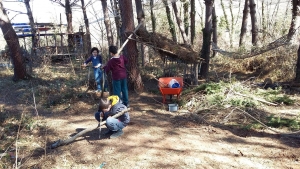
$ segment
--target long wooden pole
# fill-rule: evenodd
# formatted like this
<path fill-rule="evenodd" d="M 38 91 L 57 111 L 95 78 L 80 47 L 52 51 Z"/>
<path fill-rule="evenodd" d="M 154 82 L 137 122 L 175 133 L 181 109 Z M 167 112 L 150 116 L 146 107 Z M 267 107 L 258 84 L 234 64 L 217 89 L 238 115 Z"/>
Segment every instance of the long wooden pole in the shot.
<path fill-rule="evenodd" d="M 107 123 L 105 122 L 107 121 L 105 121 L 101 122 L 97 127 L 94 127 L 88 128 L 78 133 L 74 136 L 68 139 L 64 140 L 59 139 L 59 140 L 52 144 L 49 148 L 52 149 L 56 148 L 60 146 L 66 145 L 74 141 L 77 137 L 81 136 L 86 133 L 93 130 L 98 128 Z M 116 118 L 118 118 L 119 117 L 130 110 L 130 108 L 128 108 L 118 113 L 111 117 Z"/>
<path fill-rule="evenodd" d="M 143 23 L 144 22 L 140 22 L 133 32 L 131 34 L 122 45 L 119 49 L 116 55 L 118 55 L 123 49 L 128 42 L 131 38 L 133 35 L 139 28 Z"/>

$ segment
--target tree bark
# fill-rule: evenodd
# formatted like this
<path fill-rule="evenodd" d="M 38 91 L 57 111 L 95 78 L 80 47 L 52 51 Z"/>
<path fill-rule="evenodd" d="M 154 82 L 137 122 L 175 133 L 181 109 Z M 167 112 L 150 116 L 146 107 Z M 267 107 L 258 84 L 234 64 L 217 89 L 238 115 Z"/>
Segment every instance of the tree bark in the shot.
<path fill-rule="evenodd" d="M 204 61 L 201 66 L 201 70 L 200 73 L 201 77 L 207 78 L 208 76 L 209 69 L 210 55 L 211 36 L 212 26 L 212 13 L 214 2 L 213 0 L 205 0 L 206 11 L 205 22 L 205 27 L 203 30 L 203 43 L 201 53 L 201 58 L 205 60 Z"/>
<path fill-rule="evenodd" d="M 27 13 L 29 20 L 31 28 L 32 38 L 32 51 L 34 55 L 36 54 L 37 40 L 36 34 L 36 30 L 34 21 L 31 9 L 30 4 L 29 5 L 30 0 L 26 0 L 24 1 L 27 11 Z"/>
<path fill-rule="evenodd" d="M 189 1 L 185 0 L 183 2 L 184 16 L 184 28 L 186 36 L 188 37 L 189 31 Z"/>
<path fill-rule="evenodd" d="M 185 46 L 186 45 L 190 44 L 188 42 L 187 36 L 185 32 L 184 26 L 181 19 L 180 20 L 180 16 L 179 16 L 177 7 L 176 2 L 173 2 L 172 0 L 172 5 L 176 19 L 178 27 L 179 27 Z"/>
<path fill-rule="evenodd" d="M 145 17 L 142 4 L 141 0 L 135 0 L 136 6 L 137 19 L 139 24 L 142 24 L 140 28 L 141 29 L 146 29 L 144 19 L 145 21 Z M 148 56 L 147 53 L 144 52 L 146 47 L 147 47 L 146 45 L 142 44 L 140 44 L 141 55 L 140 55 L 142 58 L 142 67 L 144 67 L 146 58 Z"/>
<path fill-rule="evenodd" d="M 297 59 L 296 70 L 296 74 L 295 81 L 296 83 L 300 83 L 300 45 L 299 45 L 297 53 Z"/>
<path fill-rule="evenodd" d="M 85 53 L 89 53 L 89 52 L 91 49 L 91 38 L 89 26 L 89 21 L 87 17 L 86 8 L 84 1 L 85 0 L 81 0 L 82 9 L 83 13 L 84 20 L 86 31 L 86 42 L 84 43 L 85 45 Z"/>
<path fill-rule="evenodd" d="M 256 14 L 256 5 L 254 0 L 249 0 L 250 12 L 251 19 L 252 29 L 252 44 L 253 46 L 257 46 L 258 38 L 258 26 Z"/>
<path fill-rule="evenodd" d="M 169 25 L 169 29 L 172 36 L 173 41 L 176 42 L 177 42 L 177 38 L 176 34 L 175 25 L 172 19 L 171 14 L 170 8 L 169 8 L 167 0 L 163 0 L 164 5 L 165 5 L 167 17 Z"/>
<path fill-rule="evenodd" d="M 128 80 L 129 78 L 129 88 L 132 89 L 139 91 L 142 91 L 144 86 L 141 77 L 138 67 L 138 51 L 137 49 L 136 42 L 132 40 L 130 40 L 127 44 L 124 49 L 124 53 L 128 58 L 129 62 L 128 66 L 129 70 L 129 75 Z M 132 0 L 126 0 L 126 2 L 124 1 L 119 1 L 119 5 L 121 13 L 122 24 L 121 28 L 122 40 L 123 42 L 126 41 L 127 37 L 134 29 L 134 22 L 133 13 Z"/>
<path fill-rule="evenodd" d="M 191 22 L 190 20 L 191 24 L 191 29 L 190 27 L 191 31 L 191 42 L 192 46 L 194 44 L 195 36 L 195 12 L 196 14 L 195 7 L 195 0 L 191 0 L 191 15 L 190 13 L 191 17 Z"/>
<path fill-rule="evenodd" d="M 231 32 L 232 32 L 230 28 L 230 26 L 228 18 L 226 11 L 225 6 L 223 2 L 223 0 L 220 1 L 224 16 L 226 25 L 226 28 L 229 33 L 229 38 L 230 46 L 232 47 L 233 46 L 233 42 L 231 41 L 233 41 Z"/>
<path fill-rule="evenodd" d="M 113 1 L 114 9 L 115 17 L 115 21 L 117 33 L 117 46 L 121 46 L 121 38 L 122 40 L 121 33 L 121 28 L 120 13 L 119 4 L 117 0 L 112 0 L 111 1 L 111 2 Z"/>
<path fill-rule="evenodd" d="M 107 0 L 101 0 L 103 12 L 104 18 L 104 25 L 105 23 L 107 37 L 108 43 L 109 46 L 114 45 L 114 40 L 112 35 L 112 31 L 111 24 L 109 17 L 109 13 L 107 5 Z"/>
<path fill-rule="evenodd" d="M 212 25 L 213 35 L 212 40 L 215 45 L 218 46 L 218 41 L 217 26 L 217 18 L 216 14 L 215 7 L 213 7 L 212 14 Z M 214 50 L 213 53 L 212 57 L 215 57 L 217 54 L 216 50 L 215 52 Z"/>
<path fill-rule="evenodd" d="M 245 0 L 244 8 L 243 13 L 242 23 L 240 36 L 239 47 L 240 47 L 244 46 L 245 42 L 245 37 L 247 30 L 248 15 L 249 13 L 249 0 Z"/>
<path fill-rule="evenodd" d="M 156 30 L 156 18 L 153 11 L 153 0 L 150 0 L 150 11 L 151 15 L 152 27 L 152 32 L 155 32 Z"/>
<path fill-rule="evenodd" d="M 289 30 L 288 37 L 287 36 L 288 41 L 290 41 L 294 39 L 297 34 L 296 33 L 296 32 L 298 29 L 300 25 L 300 0 L 292 0 L 292 18 L 291 25 Z"/>
<path fill-rule="evenodd" d="M 12 26 L 4 8 L 2 2 L 2 0 L 0 0 L 0 24 L 2 32 L 3 32 L 4 38 L 8 46 L 10 51 L 11 57 L 14 67 L 14 75 L 13 80 L 15 81 L 21 79 L 25 79 L 27 74 L 26 73 L 26 68 L 24 60 L 24 58 L 22 55 L 22 50 L 21 50 L 17 35 Z"/>
<path fill-rule="evenodd" d="M 73 33 L 72 18 L 72 12 L 70 2 L 70 0 L 65 0 L 65 9 L 67 21 L 67 27 L 68 39 L 68 43 L 69 49 L 71 52 L 74 48 L 74 38 Z"/>

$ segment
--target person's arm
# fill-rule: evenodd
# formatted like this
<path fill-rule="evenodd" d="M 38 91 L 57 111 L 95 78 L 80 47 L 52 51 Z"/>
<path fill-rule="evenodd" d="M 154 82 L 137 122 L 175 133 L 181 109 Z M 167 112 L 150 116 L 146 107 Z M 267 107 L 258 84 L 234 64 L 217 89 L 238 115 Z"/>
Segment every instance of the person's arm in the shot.
<path fill-rule="evenodd" d="M 128 62 L 128 61 L 127 57 L 123 55 L 124 62 L 125 66 Z"/>
<path fill-rule="evenodd" d="M 92 57 L 89 57 L 84 63 L 83 65 L 86 66 L 90 61 L 91 63 Z"/>
<path fill-rule="evenodd" d="M 110 69 L 111 65 L 110 67 L 111 64 L 110 59 L 105 66 L 103 68 L 106 73 L 108 73 L 109 72 L 111 68 Z"/>

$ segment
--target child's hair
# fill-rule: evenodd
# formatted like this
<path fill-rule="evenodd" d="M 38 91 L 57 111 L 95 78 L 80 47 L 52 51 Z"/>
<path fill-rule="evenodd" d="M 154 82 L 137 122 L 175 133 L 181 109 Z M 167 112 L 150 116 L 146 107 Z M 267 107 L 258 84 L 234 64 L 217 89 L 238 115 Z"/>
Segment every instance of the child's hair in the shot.
<path fill-rule="evenodd" d="M 106 98 L 100 98 L 100 100 L 98 110 L 101 111 L 104 109 L 107 109 L 109 106 L 110 105 L 112 104 L 111 100 L 109 100 L 109 99 L 105 97 Z"/>
<path fill-rule="evenodd" d="M 117 46 L 109 46 L 109 52 L 114 53 L 112 54 L 116 54 L 118 50 Z"/>
<path fill-rule="evenodd" d="M 99 49 L 97 47 L 93 47 L 91 50 L 91 55 L 95 49 L 97 52 L 98 53 L 99 53 Z"/>

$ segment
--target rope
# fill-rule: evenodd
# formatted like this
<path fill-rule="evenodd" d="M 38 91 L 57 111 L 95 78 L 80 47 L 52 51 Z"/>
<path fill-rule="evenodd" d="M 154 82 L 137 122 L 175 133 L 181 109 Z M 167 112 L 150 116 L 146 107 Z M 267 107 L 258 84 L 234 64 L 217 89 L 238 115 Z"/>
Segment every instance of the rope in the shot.
<path fill-rule="evenodd" d="M 212 44 L 212 50 L 217 52 L 225 56 L 231 57 L 235 59 L 243 59 L 253 57 L 269 51 L 279 47 L 282 46 L 290 44 L 290 39 L 288 38 L 288 34 L 287 34 L 272 42 L 265 46 L 254 48 L 250 51 L 242 53 L 243 52 L 230 52 L 220 49 L 213 41 Z"/>

